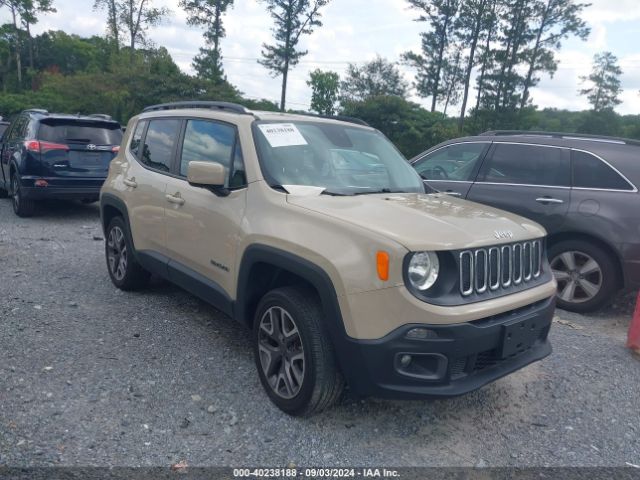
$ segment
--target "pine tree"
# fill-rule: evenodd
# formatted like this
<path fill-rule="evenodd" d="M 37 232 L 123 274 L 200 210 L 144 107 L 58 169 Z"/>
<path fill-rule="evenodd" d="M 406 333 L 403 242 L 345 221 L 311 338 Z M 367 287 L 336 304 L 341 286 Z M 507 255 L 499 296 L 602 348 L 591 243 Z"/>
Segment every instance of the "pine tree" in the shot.
<path fill-rule="evenodd" d="M 617 62 L 617 57 L 610 52 L 605 52 L 595 55 L 592 73 L 590 75 L 581 77 L 582 82 L 589 82 L 593 86 L 578 91 L 582 95 L 586 95 L 593 108 L 594 111 L 599 112 L 612 109 L 621 103 L 619 96 L 622 91 L 620 77 L 623 73 Z"/>
<path fill-rule="evenodd" d="M 271 71 L 274 76 L 282 76 L 280 110 L 285 111 L 288 74 L 290 69 L 299 63 L 301 58 L 307 55 L 308 51 L 297 49 L 301 36 L 311 34 L 315 28 L 322 26 L 320 9 L 329 3 L 329 0 L 263 0 L 267 5 L 267 9 L 274 21 L 273 31 L 274 35 L 274 44 L 263 44 L 262 57 L 259 63 Z"/>

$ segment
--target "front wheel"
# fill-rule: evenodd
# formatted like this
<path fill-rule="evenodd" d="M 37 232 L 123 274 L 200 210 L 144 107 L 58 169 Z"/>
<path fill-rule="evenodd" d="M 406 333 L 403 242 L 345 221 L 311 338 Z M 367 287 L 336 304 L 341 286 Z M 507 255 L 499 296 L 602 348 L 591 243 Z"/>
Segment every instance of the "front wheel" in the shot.
<path fill-rule="evenodd" d="M 285 413 L 296 416 L 308 416 L 328 408 L 337 402 L 344 388 L 344 381 L 338 368 L 332 343 L 326 330 L 321 305 L 315 292 L 299 287 L 286 287 L 273 290 L 264 296 L 257 308 L 253 329 L 254 353 L 256 366 L 263 386 L 272 402 Z"/>
<path fill-rule="evenodd" d="M 581 240 L 566 240 L 551 246 L 548 253 L 551 268 L 558 284 L 557 301 L 558 307 L 565 310 L 581 313 L 592 312 L 602 307 L 612 299 L 618 285 L 616 272 L 615 261 L 610 254 L 595 244 Z"/>

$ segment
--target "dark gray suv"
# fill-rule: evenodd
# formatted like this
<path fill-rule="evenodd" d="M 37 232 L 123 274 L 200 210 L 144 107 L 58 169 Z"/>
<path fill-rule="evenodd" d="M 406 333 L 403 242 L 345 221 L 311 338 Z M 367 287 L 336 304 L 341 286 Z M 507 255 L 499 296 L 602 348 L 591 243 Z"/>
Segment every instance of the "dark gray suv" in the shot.
<path fill-rule="evenodd" d="M 411 160 L 414 167 L 430 186 L 444 193 L 493 206 L 519 214 L 542 224 L 548 230 L 548 251 L 552 269 L 558 282 L 558 307 L 577 312 L 593 311 L 606 304 L 619 289 L 640 287 L 640 195 L 637 188 L 640 184 L 640 142 L 624 139 L 557 133 L 497 131 L 448 141 L 434 147 Z"/>

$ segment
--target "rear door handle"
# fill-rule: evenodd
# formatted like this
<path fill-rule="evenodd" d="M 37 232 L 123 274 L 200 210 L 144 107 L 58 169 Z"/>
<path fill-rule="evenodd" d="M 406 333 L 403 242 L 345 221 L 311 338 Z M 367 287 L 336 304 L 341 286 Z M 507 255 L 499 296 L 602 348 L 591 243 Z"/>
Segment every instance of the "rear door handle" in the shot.
<path fill-rule="evenodd" d="M 538 198 L 537 197 L 536 202 L 544 204 L 563 204 L 565 200 L 548 197 L 541 197 L 543 198 Z"/>
<path fill-rule="evenodd" d="M 448 191 L 443 192 L 444 194 L 457 197 L 461 197 L 462 195 L 461 193 L 455 192 L 451 190 L 446 190 Z"/>
<path fill-rule="evenodd" d="M 138 185 L 136 181 L 135 182 L 135 177 L 133 177 L 130 179 L 125 178 L 123 181 L 123 183 L 127 186 L 132 188 L 136 188 Z"/>
<path fill-rule="evenodd" d="M 181 196 L 179 192 L 175 193 L 177 194 L 171 195 L 166 195 L 166 198 L 168 202 L 173 204 L 180 205 L 184 205 L 185 201 Z"/>

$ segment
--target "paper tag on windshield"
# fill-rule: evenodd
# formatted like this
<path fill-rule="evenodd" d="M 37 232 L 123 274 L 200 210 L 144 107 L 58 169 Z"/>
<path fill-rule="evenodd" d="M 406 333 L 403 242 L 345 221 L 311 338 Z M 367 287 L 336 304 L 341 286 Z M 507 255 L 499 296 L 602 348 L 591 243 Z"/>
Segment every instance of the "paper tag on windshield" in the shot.
<path fill-rule="evenodd" d="M 306 141 L 296 126 L 291 123 L 279 123 L 275 124 L 263 124 L 258 126 L 272 147 L 277 147 L 294 146 L 307 145 Z"/>

